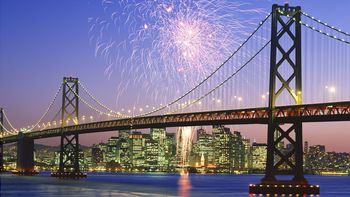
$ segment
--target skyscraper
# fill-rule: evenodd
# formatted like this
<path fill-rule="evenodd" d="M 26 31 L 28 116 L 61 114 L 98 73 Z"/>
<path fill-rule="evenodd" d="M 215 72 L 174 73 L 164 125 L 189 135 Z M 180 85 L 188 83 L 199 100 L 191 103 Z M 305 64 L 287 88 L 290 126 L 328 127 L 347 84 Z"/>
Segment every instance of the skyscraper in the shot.
<path fill-rule="evenodd" d="M 106 145 L 107 147 L 106 158 L 106 162 L 110 162 L 114 161 L 115 162 L 120 163 L 120 152 L 119 137 L 113 137 L 109 138 Z"/>
<path fill-rule="evenodd" d="M 204 166 L 213 165 L 214 165 L 214 155 L 213 136 L 207 133 L 206 132 L 203 128 L 197 130 L 197 135 L 196 150 L 197 152 L 195 153 L 199 161 L 199 158 L 200 160 L 203 154 L 204 163 Z"/>
<path fill-rule="evenodd" d="M 144 136 L 141 132 L 134 131 L 129 137 L 130 147 L 131 158 L 133 170 L 134 169 L 142 170 L 145 163 L 145 150 L 146 140 Z"/>
<path fill-rule="evenodd" d="M 163 171 L 167 169 L 168 163 L 166 159 L 166 148 L 167 150 L 166 143 L 166 129 L 164 128 L 151 128 L 150 133 L 152 141 L 153 140 L 157 142 L 158 146 L 158 160 L 157 158 L 159 168 L 161 168 L 158 170 Z"/>
<path fill-rule="evenodd" d="M 243 141 L 243 139 L 240 132 L 236 131 L 235 130 L 232 136 L 232 164 L 233 170 L 238 171 L 240 171 L 244 169 L 245 165 L 245 145 Z"/>
<path fill-rule="evenodd" d="M 158 171 L 159 166 L 158 162 L 159 146 L 158 141 L 152 139 L 151 137 L 147 138 L 145 148 L 146 146 L 145 152 L 145 169 L 148 171 Z"/>
<path fill-rule="evenodd" d="M 120 147 L 120 163 L 121 167 L 125 170 L 130 170 L 132 166 L 131 160 L 130 145 L 129 139 L 130 131 L 131 130 L 121 130 L 119 131 Z"/>
<path fill-rule="evenodd" d="M 227 173 L 231 172 L 232 156 L 232 135 L 229 128 L 224 128 L 226 127 L 219 125 L 215 125 L 217 126 L 213 126 L 213 132 L 214 150 L 215 154 L 214 159 L 216 167 L 219 172 L 223 172 Z"/>
<path fill-rule="evenodd" d="M 265 171 L 266 165 L 266 161 L 267 151 L 266 146 L 259 146 L 255 143 L 253 143 L 251 149 L 252 149 L 251 153 L 252 155 L 251 161 L 252 159 L 252 164 L 251 168 L 253 171 L 254 172 L 261 172 Z"/>

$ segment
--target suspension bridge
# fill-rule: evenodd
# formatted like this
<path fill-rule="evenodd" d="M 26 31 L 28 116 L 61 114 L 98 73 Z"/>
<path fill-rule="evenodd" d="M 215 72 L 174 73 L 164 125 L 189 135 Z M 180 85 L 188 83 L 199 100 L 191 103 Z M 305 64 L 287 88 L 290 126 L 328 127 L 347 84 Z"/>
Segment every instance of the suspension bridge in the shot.
<path fill-rule="evenodd" d="M 139 109 L 137 114 L 130 110 L 115 111 L 98 100 L 77 77 L 65 77 L 49 106 L 37 122 L 25 128 L 17 129 L 11 123 L 3 108 L 0 112 L 1 149 L 0 156 L 0 169 L 3 170 L 3 144 L 17 142 L 17 171 L 21 174 L 34 174 L 33 148 L 35 139 L 54 137 L 60 137 L 60 153 L 59 170 L 51 176 L 78 178 L 87 176 L 79 170 L 79 134 L 120 130 L 192 126 L 219 125 L 264 124 L 268 126 L 266 175 L 259 184 L 249 185 L 249 192 L 253 194 L 319 194 L 319 187 L 308 183 L 303 174 L 303 166 L 302 123 L 310 122 L 350 121 L 350 89 L 349 85 L 350 67 L 349 51 L 350 45 L 350 33 L 330 25 L 302 11 L 300 7 L 291 7 L 286 3 L 284 6 L 273 5 L 272 11 L 228 58 L 199 83 L 179 97 L 165 104 L 153 107 L 147 106 Z M 281 173 L 280 166 L 287 165 L 293 174 L 293 180 L 280 180 L 275 177 Z M 281 152 L 276 144 L 285 140 L 292 144 L 293 149 L 286 154 Z M 242 91 L 244 81 L 252 82 L 248 88 L 250 93 Z M 332 95 L 336 88 L 328 83 L 336 84 L 338 96 Z M 262 84 L 261 79 L 270 79 Z M 53 113 L 53 119 L 49 118 L 49 113 Z M 59 111 L 54 109 L 58 103 Z M 80 116 L 82 110 L 86 115 Z M 61 94 L 61 102 L 57 102 Z M 243 98 L 246 104 L 242 106 Z"/>

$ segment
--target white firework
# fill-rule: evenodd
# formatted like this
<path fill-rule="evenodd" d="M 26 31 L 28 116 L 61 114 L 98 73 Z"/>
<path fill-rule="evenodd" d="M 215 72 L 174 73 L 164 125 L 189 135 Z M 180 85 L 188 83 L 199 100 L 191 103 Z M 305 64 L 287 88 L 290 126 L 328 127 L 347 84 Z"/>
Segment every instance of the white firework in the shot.
<path fill-rule="evenodd" d="M 102 57 L 106 64 L 106 74 L 110 77 L 115 77 L 118 81 L 119 85 L 117 89 L 118 103 L 130 103 L 130 96 L 133 95 L 135 101 L 134 106 L 144 103 L 166 103 L 192 87 L 213 71 L 223 60 L 227 58 L 238 45 L 245 38 L 248 31 L 257 21 L 253 14 L 263 12 L 259 9 L 244 9 L 245 4 L 224 0 L 121 0 L 105 0 L 101 2 L 104 9 L 104 16 L 91 19 L 90 40 L 96 47 L 96 56 Z"/>

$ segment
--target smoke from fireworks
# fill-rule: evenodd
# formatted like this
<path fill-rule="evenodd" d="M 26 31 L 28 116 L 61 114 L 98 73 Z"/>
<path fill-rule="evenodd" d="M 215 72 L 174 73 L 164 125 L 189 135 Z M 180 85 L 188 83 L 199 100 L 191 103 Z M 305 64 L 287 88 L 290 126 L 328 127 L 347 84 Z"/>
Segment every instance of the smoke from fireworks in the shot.
<path fill-rule="evenodd" d="M 134 96 L 136 102 L 143 102 L 148 99 L 148 102 L 164 103 L 176 97 L 196 84 L 215 69 L 238 45 L 246 35 L 247 29 L 251 28 L 251 24 L 257 21 L 246 16 L 262 12 L 258 9 L 253 10 L 243 9 L 247 5 L 226 0 L 121 0 L 102 0 L 102 7 L 105 15 L 95 18 L 91 18 L 90 41 L 96 46 L 95 50 L 96 56 L 102 57 L 107 66 L 105 72 L 108 77 L 115 77 L 118 81 L 118 102 L 130 97 L 130 90 L 137 90 L 138 94 Z M 137 101 L 139 97 L 143 101 Z"/>

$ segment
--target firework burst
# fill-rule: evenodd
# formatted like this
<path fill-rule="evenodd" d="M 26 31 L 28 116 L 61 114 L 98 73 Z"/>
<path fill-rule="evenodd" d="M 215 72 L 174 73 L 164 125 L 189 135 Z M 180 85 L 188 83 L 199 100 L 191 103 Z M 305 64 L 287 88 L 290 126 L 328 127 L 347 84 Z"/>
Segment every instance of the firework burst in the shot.
<path fill-rule="evenodd" d="M 251 23 L 257 23 L 253 14 L 263 12 L 258 9 L 242 9 L 247 5 L 226 0 L 152 0 L 103 0 L 102 5 L 105 15 L 91 19 L 90 40 L 95 46 L 96 56 L 102 57 L 107 66 L 105 72 L 108 77 L 115 77 L 118 81 L 119 85 L 117 89 L 118 95 L 117 101 L 122 103 L 124 98 L 129 97 L 129 90 L 138 91 L 137 100 L 134 106 L 143 103 L 165 103 L 179 95 L 193 86 L 214 70 L 238 45 L 252 27 Z"/>

